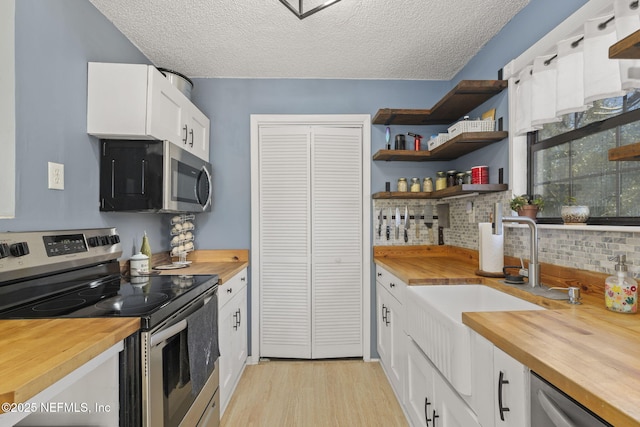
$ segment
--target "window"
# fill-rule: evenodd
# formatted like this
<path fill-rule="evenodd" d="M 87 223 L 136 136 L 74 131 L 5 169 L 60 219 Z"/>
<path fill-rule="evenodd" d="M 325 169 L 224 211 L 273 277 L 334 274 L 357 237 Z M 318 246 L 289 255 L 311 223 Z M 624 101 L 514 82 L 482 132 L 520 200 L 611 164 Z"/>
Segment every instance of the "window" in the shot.
<path fill-rule="evenodd" d="M 529 193 L 541 195 L 545 201 L 545 210 L 538 215 L 541 223 L 560 223 L 560 209 L 568 197 L 575 197 L 577 204 L 588 205 L 591 211 L 589 224 L 640 225 L 640 162 L 617 162 L 608 160 L 608 149 L 640 141 L 640 91 L 634 91 L 625 96 L 596 101 L 591 109 L 581 113 L 573 113 L 563 116 L 561 121 L 545 125 L 543 129 L 529 134 Z"/>

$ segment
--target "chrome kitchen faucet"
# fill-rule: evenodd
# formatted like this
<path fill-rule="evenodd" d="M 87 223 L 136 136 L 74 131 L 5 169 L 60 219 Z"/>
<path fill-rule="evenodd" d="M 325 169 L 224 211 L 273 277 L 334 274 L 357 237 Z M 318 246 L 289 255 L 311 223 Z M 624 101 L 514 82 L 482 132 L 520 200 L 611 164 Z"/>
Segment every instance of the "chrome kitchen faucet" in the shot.
<path fill-rule="evenodd" d="M 536 222 L 530 218 L 521 216 L 517 217 L 502 217 L 502 203 L 496 202 L 494 208 L 492 226 L 492 231 L 494 235 L 502 234 L 502 222 L 509 222 L 527 224 L 530 231 L 530 256 L 528 268 L 526 272 L 529 279 L 529 285 L 533 288 L 538 288 L 542 286 L 540 282 L 540 266 L 538 260 L 538 235 Z"/>

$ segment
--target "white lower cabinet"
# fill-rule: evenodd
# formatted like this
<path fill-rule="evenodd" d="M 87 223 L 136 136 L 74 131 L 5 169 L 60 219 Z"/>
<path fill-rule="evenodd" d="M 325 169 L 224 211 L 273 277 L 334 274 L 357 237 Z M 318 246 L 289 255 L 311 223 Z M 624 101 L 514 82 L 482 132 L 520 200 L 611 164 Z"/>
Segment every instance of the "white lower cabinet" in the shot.
<path fill-rule="evenodd" d="M 397 396 L 402 400 L 402 393 L 403 389 L 402 385 L 404 374 L 403 366 L 405 357 L 404 346 L 406 339 L 402 326 L 401 319 L 402 306 L 399 301 L 392 296 L 379 282 L 377 286 L 377 348 L 383 368 Z"/>
<path fill-rule="evenodd" d="M 483 427 L 526 427 L 530 425 L 529 414 L 529 369 L 495 346 L 477 333 L 472 334 L 474 356 L 472 369 L 473 405 Z"/>
<path fill-rule="evenodd" d="M 376 266 L 376 303 L 377 349 L 382 366 L 397 397 L 402 405 L 404 398 L 404 387 L 406 356 L 406 316 L 403 308 L 405 291 L 407 286 L 403 281 L 381 267 Z"/>
<path fill-rule="evenodd" d="M 247 333 L 248 329 L 247 302 L 247 269 L 245 268 L 228 281 L 220 285 L 218 292 L 219 317 L 219 345 L 221 354 L 219 359 L 220 379 L 220 403 L 222 416 L 228 404 L 246 364 L 248 349 Z"/>
<path fill-rule="evenodd" d="M 122 341 L 90 360 L 55 383 L 40 392 L 24 403 L 20 403 L 15 412 L 7 412 L 0 415 L 0 426 L 23 426 L 27 427 L 42 426 L 85 426 L 108 427 L 117 426 L 119 422 L 119 412 L 120 408 L 119 399 L 119 353 L 125 348 Z"/>
<path fill-rule="evenodd" d="M 442 426 L 447 427 L 480 427 L 477 416 L 441 375 L 412 339 L 408 336 L 406 374 L 405 409 L 413 426 L 436 427 Z"/>
<path fill-rule="evenodd" d="M 429 427 L 529 427 L 529 369 L 511 357 L 480 335 L 472 331 L 471 336 L 472 361 L 471 368 L 471 394 L 467 391 L 463 394 L 452 386 L 435 366 L 408 332 L 406 309 L 408 304 L 405 300 L 407 292 L 407 285 L 384 268 L 376 265 L 376 297 L 377 349 L 382 367 L 411 425 Z"/>

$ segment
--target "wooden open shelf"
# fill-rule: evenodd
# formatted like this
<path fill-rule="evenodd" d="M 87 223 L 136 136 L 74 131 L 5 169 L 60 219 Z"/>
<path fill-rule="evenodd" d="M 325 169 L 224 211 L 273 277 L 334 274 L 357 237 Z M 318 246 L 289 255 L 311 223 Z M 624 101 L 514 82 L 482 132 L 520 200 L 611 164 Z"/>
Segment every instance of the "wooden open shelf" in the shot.
<path fill-rule="evenodd" d="M 472 193 L 485 193 L 505 191 L 509 188 L 507 184 L 463 184 L 432 192 L 382 192 L 374 193 L 372 197 L 374 199 L 436 199 Z"/>
<path fill-rule="evenodd" d="M 640 142 L 635 143 L 613 148 L 608 150 L 608 159 L 611 161 L 640 161 Z"/>
<path fill-rule="evenodd" d="M 440 100 L 432 109 L 380 109 L 374 117 L 372 124 L 395 125 L 422 125 L 449 124 L 454 122 L 492 97 L 504 90 L 509 83 L 504 80 L 463 80 Z"/>
<path fill-rule="evenodd" d="M 414 161 L 414 162 L 451 160 L 491 144 L 502 140 L 508 137 L 508 132 L 504 131 L 495 131 L 491 132 L 470 132 L 460 134 L 441 145 L 430 151 L 398 150 L 380 150 L 374 154 L 373 160 L 394 161 Z"/>
<path fill-rule="evenodd" d="M 609 58 L 614 59 L 640 59 L 640 29 L 625 38 L 612 45 L 609 49 Z"/>

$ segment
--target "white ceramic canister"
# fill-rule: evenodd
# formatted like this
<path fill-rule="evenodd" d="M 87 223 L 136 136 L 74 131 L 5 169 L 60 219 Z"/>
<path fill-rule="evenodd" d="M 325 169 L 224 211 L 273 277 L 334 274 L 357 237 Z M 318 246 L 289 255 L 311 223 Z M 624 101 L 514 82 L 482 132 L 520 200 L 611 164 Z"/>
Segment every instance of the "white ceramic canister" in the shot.
<path fill-rule="evenodd" d="M 144 275 L 149 273 L 149 257 L 139 252 L 130 258 L 130 276 L 137 276 Z"/>

